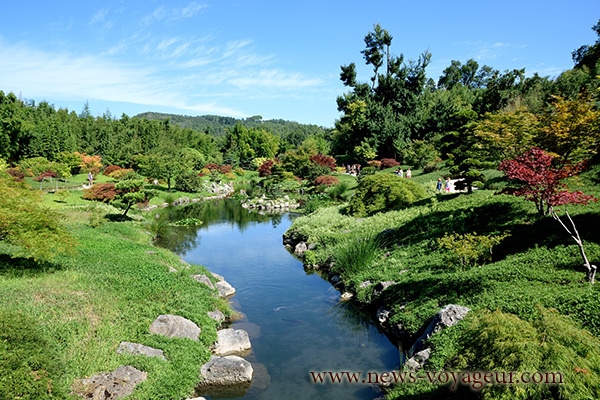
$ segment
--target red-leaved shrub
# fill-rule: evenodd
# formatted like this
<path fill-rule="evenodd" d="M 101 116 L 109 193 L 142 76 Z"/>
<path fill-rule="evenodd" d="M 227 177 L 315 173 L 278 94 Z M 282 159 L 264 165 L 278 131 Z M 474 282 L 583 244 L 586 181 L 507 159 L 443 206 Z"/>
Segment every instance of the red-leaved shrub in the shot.
<path fill-rule="evenodd" d="M 40 182 L 45 179 L 48 178 L 56 178 L 59 176 L 54 172 L 50 171 L 46 171 L 33 178 L 35 181 Z"/>
<path fill-rule="evenodd" d="M 117 192 L 114 183 L 100 183 L 92 185 L 89 189 L 84 189 L 82 198 L 88 200 L 107 202 L 113 201 Z"/>
<path fill-rule="evenodd" d="M 232 170 L 232 166 L 230 165 L 223 165 L 219 167 L 219 172 L 222 174 L 227 174 L 231 172 Z"/>
<path fill-rule="evenodd" d="M 109 176 L 112 172 L 122 169 L 120 166 L 116 165 L 109 165 L 111 166 L 107 166 L 104 170 L 103 173 L 105 176 Z"/>
<path fill-rule="evenodd" d="M 335 170 L 336 165 L 336 161 L 333 157 L 321 154 L 316 154 L 312 156 L 311 155 L 310 160 L 313 162 L 317 164 L 328 168 L 332 171 Z"/>
<path fill-rule="evenodd" d="M 320 186 L 324 185 L 327 186 L 331 186 L 336 184 L 340 182 L 339 181 L 337 177 L 329 175 L 322 175 L 324 176 L 320 176 L 315 179 L 315 184 L 316 186 Z"/>
<path fill-rule="evenodd" d="M 381 161 L 380 167 L 381 169 L 385 169 L 398 166 L 400 163 L 394 159 L 392 158 L 382 158 Z"/>
<path fill-rule="evenodd" d="M 272 172 L 271 169 L 274 164 L 274 160 L 269 159 L 264 161 L 258 169 L 259 176 L 262 177 L 266 177 L 271 176 Z"/>
<path fill-rule="evenodd" d="M 8 168 L 7 167 L 6 172 L 13 177 L 15 181 L 20 182 L 22 182 L 24 180 L 25 176 L 25 172 L 18 168 Z"/>
<path fill-rule="evenodd" d="M 209 163 L 204 166 L 204 168 L 209 169 L 211 171 L 215 170 L 219 170 L 219 166 L 215 163 Z"/>

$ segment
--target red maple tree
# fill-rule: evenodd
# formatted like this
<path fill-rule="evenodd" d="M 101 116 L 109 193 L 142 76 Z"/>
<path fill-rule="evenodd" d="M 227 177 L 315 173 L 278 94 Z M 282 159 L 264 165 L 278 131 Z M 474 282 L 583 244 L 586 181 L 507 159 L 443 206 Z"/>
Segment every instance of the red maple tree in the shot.
<path fill-rule="evenodd" d="M 504 191 L 517 196 L 521 196 L 535 203 L 538 212 L 542 215 L 550 215 L 557 220 L 577 244 L 584 262 L 584 266 L 587 270 L 587 276 L 590 283 L 594 283 L 597 267 L 589 262 L 584 250 L 583 243 L 572 219 L 567 210 L 565 213 L 570 224 L 570 228 L 561 220 L 554 207 L 562 205 L 575 204 L 587 204 L 598 199 L 579 191 L 570 191 L 564 181 L 567 178 L 577 175 L 585 168 L 585 162 L 574 164 L 558 164 L 556 157 L 537 147 L 533 147 L 522 155 L 510 160 L 503 160 L 497 169 L 504 172 L 508 178 L 518 184 L 517 188 Z"/>

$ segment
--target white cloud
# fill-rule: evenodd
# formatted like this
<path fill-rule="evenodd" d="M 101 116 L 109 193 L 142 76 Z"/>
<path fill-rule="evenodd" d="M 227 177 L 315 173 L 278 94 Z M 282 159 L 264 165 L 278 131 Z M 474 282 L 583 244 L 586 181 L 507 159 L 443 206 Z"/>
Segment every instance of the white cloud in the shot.
<path fill-rule="evenodd" d="M 190 18 L 196 15 L 202 10 L 208 7 L 207 5 L 193 2 L 185 7 L 168 9 L 164 6 L 157 7 L 153 12 L 142 19 L 142 25 L 147 26 L 164 20 L 167 21 L 174 21 L 187 18 Z"/>

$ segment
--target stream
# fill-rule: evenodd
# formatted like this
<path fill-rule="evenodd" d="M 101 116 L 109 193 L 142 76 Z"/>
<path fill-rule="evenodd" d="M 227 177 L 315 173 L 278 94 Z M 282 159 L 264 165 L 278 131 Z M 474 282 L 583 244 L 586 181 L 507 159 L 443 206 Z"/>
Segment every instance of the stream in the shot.
<path fill-rule="evenodd" d="M 245 358 L 253 364 L 254 376 L 251 388 L 233 398 L 243 399 L 374 399 L 382 395 L 368 380 L 369 372 L 383 373 L 399 367 L 399 351 L 368 318 L 349 302 L 340 302 L 340 293 L 318 275 L 305 272 L 302 263 L 286 250 L 282 243 L 282 236 L 292 223 L 296 214 L 288 213 L 269 216 L 245 210 L 237 201 L 225 200 L 199 203 L 184 207 L 174 207 L 169 210 L 171 219 L 196 218 L 204 222 L 199 227 L 175 228 L 160 244 L 178 254 L 189 263 L 202 265 L 225 278 L 238 291 L 229 301 L 242 317 L 231 324 L 231 328 L 247 330 L 252 344 L 252 353 Z M 220 397 L 209 393 L 197 393 L 209 399 Z M 332 383 L 332 377 L 342 379 L 343 383 Z M 346 371 L 351 375 L 340 375 Z"/>

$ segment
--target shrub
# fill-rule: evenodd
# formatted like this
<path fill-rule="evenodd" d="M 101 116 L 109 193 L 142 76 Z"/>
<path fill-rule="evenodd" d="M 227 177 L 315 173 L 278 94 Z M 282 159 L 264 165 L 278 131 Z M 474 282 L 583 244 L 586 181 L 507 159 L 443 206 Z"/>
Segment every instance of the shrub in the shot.
<path fill-rule="evenodd" d="M 383 158 L 382 160 L 381 158 L 381 163 L 380 168 L 383 169 L 391 168 L 400 165 L 400 163 L 394 159 L 392 158 Z"/>
<path fill-rule="evenodd" d="M 204 168 L 205 168 L 211 171 L 211 172 L 215 170 L 219 171 L 219 166 L 217 164 L 213 163 L 209 163 L 204 166 Z"/>
<path fill-rule="evenodd" d="M 55 172 L 49 171 L 47 171 L 40 174 L 34 178 L 35 181 L 40 182 L 46 179 L 51 178 L 57 178 L 58 176 Z"/>
<path fill-rule="evenodd" d="M 327 190 L 327 194 L 329 195 L 332 200 L 344 200 L 346 195 L 345 195 L 349 188 L 349 186 L 348 182 L 344 181 L 342 181 L 332 186 Z"/>
<path fill-rule="evenodd" d="M 366 166 L 368 167 L 361 168 L 360 172 L 357 178 L 359 182 L 364 178 L 368 176 L 373 175 L 377 173 L 377 169 L 375 167 L 371 166 Z"/>
<path fill-rule="evenodd" d="M 26 176 L 24 171 L 23 171 L 19 168 L 7 168 L 5 171 L 11 176 L 13 177 L 15 181 L 20 182 L 24 180 L 25 176 Z"/>
<path fill-rule="evenodd" d="M 0 310 L 0 351 L 2 358 L 0 365 L 0 372 L 2 376 L 2 383 L 0 387 L 0 398 L 7 399 L 43 399 L 66 398 L 66 394 L 61 386 L 56 384 L 65 368 L 62 358 L 51 344 L 48 336 L 38 322 L 32 316 L 12 311 Z"/>
<path fill-rule="evenodd" d="M 21 160 L 19 164 L 19 168 L 28 176 L 36 176 L 41 174 L 47 171 L 51 170 L 52 163 L 44 157 L 34 157 Z"/>
<path fill-rule="evenodd" d="M 421 185 L 410 180 L 400 178 L 394 174 L 380 173 L 362 178 L 359 183 L 354 195 L 350 200 L 348 210 L 351 215 L 360 217 L 369 216 L 384 211 L 389 211 L 404 208 L 417 201 L 426 198 L 427 194 Z"/>
<path fill-rule="evenodd" d="M 122 169 L 120 166 L 115 165 L 112 165 L 108 166 L 104 169 L 103 174 L 106 176 L 110 176 L 111 173 Z"/>
<path fill-rule="evenodd" d="M 80 166 L 82 171 L 88 173 L 86 172 L 91 172 L 97 175 L 102 167 L 102 160 L 101 156 L 97 155 L 91 156 L 85 153 L 81 153 L 75 152 L 75 154 L 80 157 L 81 161 Z"/>
<path fill-rule="evenodd" d="M 86 200 L 100 201 L 108 203 L 114 199 L 117 193 L 114 183 L 101 183 L 92 185 L 90 188 L 84 190 L 82 198 Z"/>
<path fill-rule="evenodd" d="M 339 181 L 337 177 L 329 175 L 322 175 L 324 176 L 320 176 L 315 179 L 315 185 L 318 186 L 331 186 L 336 184 L 340 182 Z"/>
<path fill-rule="evenodd" d="M 272 168 L 274 164 L 274 160 L 267 159 L 262 163 L 258 169 L 259 176 L 262 177 L 267 177 L 271 176 L 272 172 Z"/>
<path fill-rule="evenodd" d="M 134 179 L 137 175 L 137 173 L 132 169 L 117 169 L 108 174 L 111 178 L 118 180 L 129 179 Z"/>
<path fill-rule="evenodd" d="M 373 168 L 378 170 L 381 169 L 381 161 L 377 160 L 371 160 L 367 162 L 367 165 L 373 167 Z"/>
<path fill-rule="evenodd" d="M 560 373 L 560 376 L 548 375 L 556 381 L 562 377 L 561 385 L 537 384 L 520 385 L 516 384 L 486 385 L 480 390 L 484 398 L 531 399 L 536 398 L 571 399 L 585 399 L 596 398 L 600 387 L 600 341 L 589 332 L 578 327 L 568 316 L 560 315 L 556 310 L 539 308 L 532 313 L 532 321 L 525 321 L 514 315 L 499 311 L 489 312 L 480 312 L 467 317 L 468 327 L 459 340 L 460 347 L 449 368 L 476 371 L 518 371 L 532 374 L 545 372 Z"/>
<path fill-rule="evenodd" d="M 333 157 L 321 154 L 315 154 L 310 157 L 310 161 L 316 164 L 327 168 L 331 171 L 334 171 L 336 167 L 336 162 L 334 158 Z"/>
<path fill-rule="evenodd" d="M 445 259 L 448 263 L 464 267 L 470 267 L 490 261 L 492 256 L 492 248 L 500 243 L 504 239 L 510 235 L 506 233 L 498 235 L 477 235 L 476 233 L 458 234 L 455 233 L 451 234 L 446 233 L 443 237 L 437 239 L 438 246 L 445 250 Z"/>
<path fill-rule="evenodd" d="M 239 167 L 238 167 L 234 169 L 234 173 L 239 176 L 243 176 L 245 174 L 245 170 L 243 168 Z"/>
<path fill-rule="evenodd" d="M 186 171 L 182 172 L 175 177 L 175 189 L 181 191 L 190 193 L 193 192 L 197 192 L 200 188 L 201 184 L 201 180 L 199 176 L 195 172 L 190 170 L 191 171 Z"/>
<path fill-rule="evenodd" d="M 314 182 L 319 176 L 328 175 L 332 170 L 328 167 L 320 164 L 314 163 L 309 164 L 303 172 L 302 170 L 303 176 L 301 176 L 311 182 Z"/>
<path fill-rule="evenodd" d="M 220 166 L 219 169 L 218 169 L 220 173 L 225 175 L 226 174 L 230 173 L 232 170 L 233 169 L 231 165 L 224 165 Z"/>

